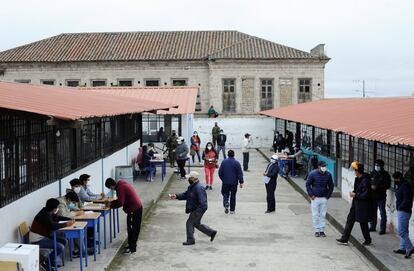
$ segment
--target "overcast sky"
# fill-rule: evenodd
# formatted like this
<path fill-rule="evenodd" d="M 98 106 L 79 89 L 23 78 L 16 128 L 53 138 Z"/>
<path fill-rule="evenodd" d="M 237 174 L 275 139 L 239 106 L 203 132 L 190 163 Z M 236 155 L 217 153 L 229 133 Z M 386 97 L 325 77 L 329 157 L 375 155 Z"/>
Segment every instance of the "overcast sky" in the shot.
<path fill-rule="evenodd" d="M 0 51 L 65 32 L 151 31 L 172 30 L 236 30 L 306 51 L 321 43 L 326 44 L 327 54 L 332 58 L 326 67 L 326 97 L 338 97 L 361 96 L 362 83 L 356 80 L 366 80 L 367 96 L 392 96 L 411 95 L 414 91 L 414 0 L 288 0 L 209 0 L 205 1 L 187 0 L 3 0 L 0 6 Z"/>

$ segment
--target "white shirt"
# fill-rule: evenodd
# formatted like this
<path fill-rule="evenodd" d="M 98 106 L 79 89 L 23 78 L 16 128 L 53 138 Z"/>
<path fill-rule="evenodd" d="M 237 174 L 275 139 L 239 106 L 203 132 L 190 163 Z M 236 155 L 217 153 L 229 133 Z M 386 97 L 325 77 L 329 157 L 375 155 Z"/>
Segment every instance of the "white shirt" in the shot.
<path fill-rule="evenodd" d="M 248 153 L 251 146 L 250 145 L 251 141 L 250 138 L 245 138 L 243 139 L 242 148 L 242 152 L 246 153 L 247 151 Z"/>

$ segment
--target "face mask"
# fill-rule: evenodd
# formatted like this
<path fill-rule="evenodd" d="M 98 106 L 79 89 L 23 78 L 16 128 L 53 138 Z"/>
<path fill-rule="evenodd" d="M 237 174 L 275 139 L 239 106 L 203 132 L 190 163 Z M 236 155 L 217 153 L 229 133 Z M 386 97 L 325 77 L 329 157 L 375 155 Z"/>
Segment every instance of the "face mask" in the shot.
<path fill-rule="evenodd" d="M 72 190 L 74 190 L 74 192 L 78 194 L 80 192 L 81 188 L 82 187 L 76 187 Z"/>
<path fill-rule="evenodd" d="M 207 149 L 210 150 L 213 148 L 210 146 L 208 146 Z"/>
<path fill-rule="evenodd" d="M 199 134 L 195 133 L 192 135 L 196 136 Z"/>
<path fill-rule="evenodd" d="M 323 171 L 323 173 L 327 171 L 327 168 L 326 167 L 321 167 L 320 169 L 322 173 Z"/>
<path fill-rule="evenodd" d="M 67 205 L 67 207 L 71 210 L 75 208 L 75 204 L 72 202 Z"/>
<path fill-rule="evenodd" d="M 375 166 L 375 171 L 379 172 L 381 169 L 381 167 L 377 166 Z"/>
<path fill-rule="evenodd" d="M 55 209 L 57 210 L 54 212 L 55 216 L 58 212 L 58 209 Z"/>

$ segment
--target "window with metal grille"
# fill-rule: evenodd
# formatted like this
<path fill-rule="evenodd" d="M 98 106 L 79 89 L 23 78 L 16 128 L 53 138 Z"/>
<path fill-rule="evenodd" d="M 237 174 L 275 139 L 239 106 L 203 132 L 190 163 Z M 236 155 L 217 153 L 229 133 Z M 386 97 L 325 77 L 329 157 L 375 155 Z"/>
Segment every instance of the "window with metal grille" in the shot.
<path fill-rule="evenodd" d="M 80 85 L 80 80 L 75 80 L 69 79 L 71 80 L 66 80 L 66 86 L 71 87 L 79 87 Z"/>
<path fill-rule="evenodd" d="M 41 84 L 46 85 L 55 85 L 55 80 L 51 80 L 53 79 L 49 80 L 41 80 Z"/>
<path fill-rule="evenodd" d="M 119 79 L 118 82 L 118 86 L 121 87 L 128 87 L 133 86 L 133 80 L 131 79 Z"/>
<path fill-rule="evenodd" d="M 145 86 L 159 86 L 160 84 L 160 80 L 158 79 L 145 79 Z"/>
<path fill-rule="evenodd" d="M 170 135 L 172 130 L 177 131 L 178 135 L 181 135 L 181 116 L 177 115 L 176 116 L 168 115 L 143 114 L 142 119 L 142 126 L 143 142 L 165 142 L 166 138 Z"/>
<path fill-rule="evenodd" d="M 91 80 L 91 86 L 94 87 L 100 87 L 105 86 L 107 85 L 107 81 L 105 80 Z"/>
<path fill-rule="evenodd" d="M 187 86 L 187 80 L 185 79 L 172 79 L 172 85 L 175 86 Z"/>
<path fill-rule="evenodd" d="M 312 100 L 312 90 L 311 85 L 312 79 L 306 78 L 301 78 L 297 81 L 299 81 L 298 94 L 298 103 L 302 103 L 307 102 Z"/>
<path fill-rule="evenodd" d="M 261 79 L 261 94 L 260 98 L 261 110 L 273 109 L 273 80 L 271 79 Z"/>
<path fill-rule="evenodd" d="M 31 80 L 29 79 L 18 79 L 14 81 L 17 83 L 23 83 L 30 84 L 31 82 Z"/>
<path fill-rule="evenodd" d="M 283 136 L 285 136 L 285 123 L 286 121 L 282 119 L 276 119 L 276 131 L 277 131 Z"/>
<path fill-rule="evenodd" d="M 235 102 L 236 97 L 235 90 L 235 79 L 223 79 L 223 112 L 229 112 L 227 113 L 236 112 L 236 100 Z"/>

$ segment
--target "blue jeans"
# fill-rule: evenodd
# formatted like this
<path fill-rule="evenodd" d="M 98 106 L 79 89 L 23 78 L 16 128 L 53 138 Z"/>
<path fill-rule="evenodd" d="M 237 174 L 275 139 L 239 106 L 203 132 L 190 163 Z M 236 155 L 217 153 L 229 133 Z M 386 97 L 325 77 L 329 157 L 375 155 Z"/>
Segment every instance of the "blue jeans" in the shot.
<path fill-rule="evenodd" d="M 226 209 L 227 208 L 230 206 L 230 211 L 235 211 L 236 202 L 237 184 L 233 185 L 229 184 L 222 184 L 222 187 L 221 192 L 223 196 L 223 205 Z M 230 200 L 230 205 L 229 202 L 229 198 Z"/>
<path fill-rule="evenodd" d="M 244 171 L 248 170 L 249 156 L 249 152 L 243 152 L 243 169 Z"/>
<path fill-rule="evenodd" d="M 313 224 L 315 232 L 324 232 L 325 230 L 326 223 L 327 203 L 327 199 L 324 197 L 316 197 L 315 199 L 311 201 L 311 207 Z"/>
<path fill-rule="evenodd" d="M 54 243 L 53 239 L 49 238 L 44 238 L 37 242 L 33 242 L 32 244 L 39 245 L 39 248 L 44 248 L 53 250 L 54 248 Z M 67 242 L 65 238 L 57 236 L 56 238 L 57 242 L 56 246 L 57 250 L 57 254 L 58 256 L 62 254 L 64 252 L 66 243 Z M 51 257 L 52 264 L 54 264 L 55 261 L 54 256 L 54 252 L 53 254 L 52 252 Z"/>
<path fill-rule="evenodd" d="M 377 209 L 379 209 L 381 218 L 380 225 L 380 231 L 384 231 L 385 233 L 387 223 L 386 204 L 386 199 L 382 199 L 384 200 L 379 200 L 375 203 L 377 203 Z M 374 230 L 376 229 L 377 221 L 377 210 L 375 213 L 375 220 L 371 223 L 370 224 L 370 229 Z"/>
<path fill-rule="evenodd" d="M 223 153 L 224 159 L 226 159 L 225 146 L 222 146 L 218 145 L 217 148 L 217 160 L 218 160 L 220 155 L 220 151 L 224 152 Z"/>
<path fill-rule="evenodd" d="M 398 222 L 398 231 L 400 238 L 400 249 L 408 252 L 414 249 L 413 245 L 410 240 L 409 235 L 409 223 L 411 216 L 411 214 L 403 211 L 399 211 L 397 212 Z"/>

